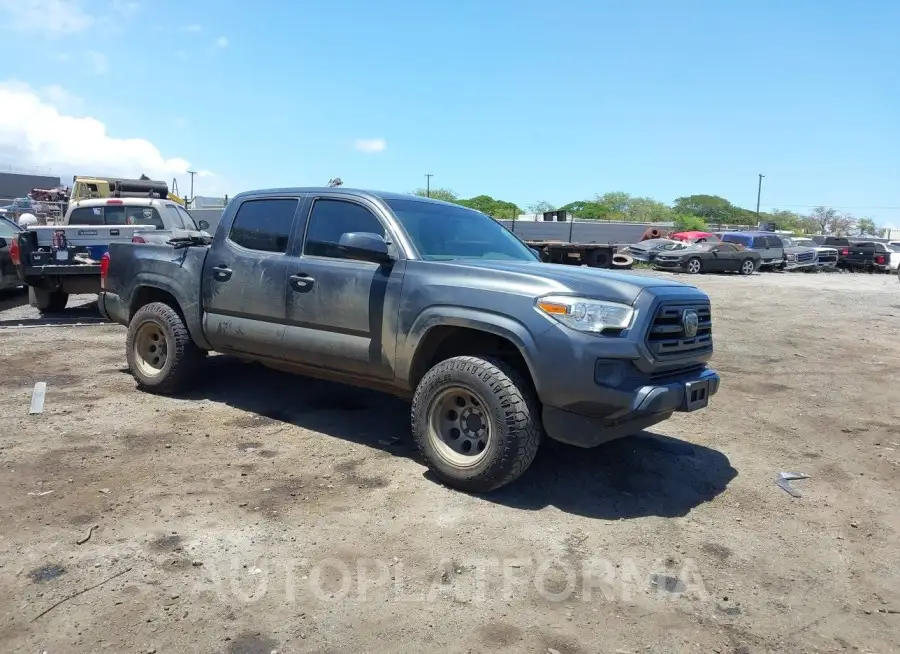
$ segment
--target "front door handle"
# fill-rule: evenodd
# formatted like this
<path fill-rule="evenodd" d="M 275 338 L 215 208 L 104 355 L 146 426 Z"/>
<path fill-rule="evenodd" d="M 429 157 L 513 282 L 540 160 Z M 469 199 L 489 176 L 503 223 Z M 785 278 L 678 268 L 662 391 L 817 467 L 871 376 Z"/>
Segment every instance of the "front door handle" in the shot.
<path fill-rule="evenodd" d="M 231 278 L 233 271 L 226 264 L 221 264 L 213 267 L 213 275 L 216 281 L 227 281 Z"/>
<path fill-rule="evenodd" d="M 294 291 L 301 292 L 307 292 L 311 291 L 315 284 L 315 279 L 307 275 L 301 273 L 289 276 L 289 284 Z"/>

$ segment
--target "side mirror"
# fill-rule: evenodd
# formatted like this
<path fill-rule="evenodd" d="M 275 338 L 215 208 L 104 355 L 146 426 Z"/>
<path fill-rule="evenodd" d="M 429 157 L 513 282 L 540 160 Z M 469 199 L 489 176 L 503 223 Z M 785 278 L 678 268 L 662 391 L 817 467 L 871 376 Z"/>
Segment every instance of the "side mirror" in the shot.
<path fill-rule="evenodd" d="M 341 235 L 338 245 L 339 251 L 348 258 L 379 263 L 389 263 L 393 260 L 389 253 L 387 244 L 382 236 L 374 233 L 360 232 L 350 232 Z"/>
<path fill-rule="evenodd" d="M 208 221 L 204 220 L 201 220 L 198 222 L 198 226 L 201 231 L 205 231 L 209 229 L 209 225 Z"/>
<path fill-rule="evenodd" d="M 5 248 L 9 245 L 8 244 L 5 238 L 1 237 L 0 238 L 0 249 Z"/>

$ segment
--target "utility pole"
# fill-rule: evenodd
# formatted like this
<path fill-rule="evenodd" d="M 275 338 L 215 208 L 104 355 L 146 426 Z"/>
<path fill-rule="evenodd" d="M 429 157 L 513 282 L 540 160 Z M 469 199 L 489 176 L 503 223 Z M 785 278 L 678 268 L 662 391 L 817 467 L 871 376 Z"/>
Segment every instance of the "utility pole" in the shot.
<path fill-rule="evenodd" d="M 757 219 L 759 219 L 760 209 L 761 189 L 762 181 L 764 177 L 764 174 L 759 174 L 758 191 L 757 204 L 756 209 L 756 213 Z"/>
<path fill-rule="evenodd" d="M 190 194 L 190 198 L 191 202 L 193 202 L 194 196 L 194 176 L 198 173 L 195 171 L 187 171 L 191 178 Z"/>
<path fill-rule="evenodd" d="M 426 180 L 426 196 L 430 198 L 430 180 L 432 176 L 433 178 L 433 174 L 425 174 Z"/>

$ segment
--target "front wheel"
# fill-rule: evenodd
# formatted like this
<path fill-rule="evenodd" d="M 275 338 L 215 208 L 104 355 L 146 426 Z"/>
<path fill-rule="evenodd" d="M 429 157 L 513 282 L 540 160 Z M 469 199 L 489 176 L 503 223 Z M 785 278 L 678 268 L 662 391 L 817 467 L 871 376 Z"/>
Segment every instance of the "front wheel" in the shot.
<path fill-rule="evenodd" d="M 141 390 L 163 394 L 177 393 L 185 389 L 202 359 L 204 352 L 194 344 L 182 318 L 175 309 L 162 302 L 153 302 L 139 309 L 130 322 L 126 339 L 126 356 L 128 365 Z"/>
<path fill-rule="evenodd" d="M 702 266 L 701 262 L 699 258 L 694 257 L 689 260 L 686 265 L 685 269 L 688 274 L 696 274 L 700 273 Z"/>
<path fill-rule="evenodd" d="M 433 474 L 447 485 L 467 492 L 486 493 L 509 483 L 523 474 L 534 460 L 542 433 L 539 417 L 539 406 L 530 384 L 504 362 L 488 358 L 461 356 L 442 361 L 429 370 L 418 385 L 412 402 L 411 423 L 414 440 Z"/>
<path fill-rule="evenodd" d="M 747 259 L 742 262 L 740 269 L 740 273 L 743 275 L 750 275 L 754 272 L 756 268 L 756 263 L 751 259 Z"/>

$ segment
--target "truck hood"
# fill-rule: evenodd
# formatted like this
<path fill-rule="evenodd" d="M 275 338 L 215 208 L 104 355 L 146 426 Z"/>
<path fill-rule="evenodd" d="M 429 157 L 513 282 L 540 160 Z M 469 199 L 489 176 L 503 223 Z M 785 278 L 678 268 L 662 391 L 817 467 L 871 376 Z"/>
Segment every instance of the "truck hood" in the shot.
<path fill-rule="evenodd" d="M 693 286 L 673 281 L 635 274 L 602 269 L 538 262 L 502 261 L 485 261 L 481 260 L 469 262 L 457 260 L 452 262 L 443 262 L 437 265 L 446 265 L 456 270 L 457 274 L 449 276 L 461 290 L 466 288 L 481 289 L 496 288 L 521 294 L 537 296 L 553 293 L 565 293 L 581 295 L 597 299 L 632 304 L 644 289 L 666 287 L 672 290 L 681 289 L 687 292 L 702 293 Z"/>

